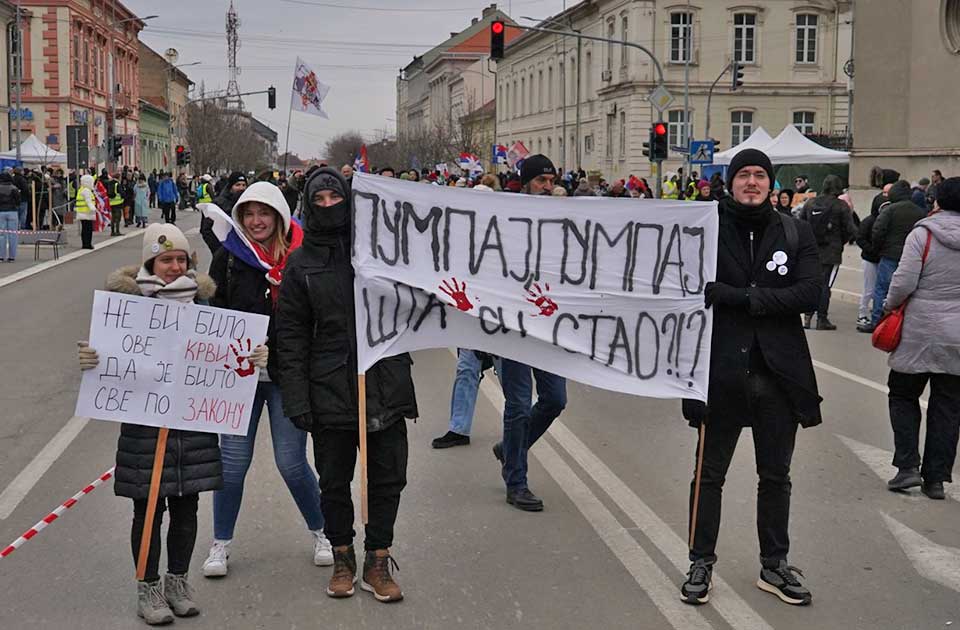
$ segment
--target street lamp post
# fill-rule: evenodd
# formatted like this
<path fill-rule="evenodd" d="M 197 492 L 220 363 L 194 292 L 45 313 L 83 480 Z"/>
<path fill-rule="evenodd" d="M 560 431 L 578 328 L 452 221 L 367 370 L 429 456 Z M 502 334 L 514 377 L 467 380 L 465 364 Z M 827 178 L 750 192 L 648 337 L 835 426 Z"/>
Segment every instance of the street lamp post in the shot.
<path fill-rule="evenodd" d="M 143 17 L 134 17 L 111 21 L 109 27 L 110 35 L 108 55 L 108 68 L 109 90 L 108 94 L 110 110 L 109 125 L 107 128 L 106 138 L 113 140 L 116 130 L 116 96 L 117 88 L 115 78 L 114 58 L 113 55 L 115 38 L 114 37 L 114 30 L 117 25 L 131 21 L 144 21 L 160 17 L 157 15 L 151 15 Z M 113 170 L 114 159 L 112 151 L 108 151 L 106 163 L 107 163 L 109 170 Z"/>
<path fill-rule="evenodd" d="M 22 45 L 23 33 L 21 22 L 21 0 L 17 0 L 16 11 L 17 57 L 18 60 L 16 70 L 16 106 L 17 110 L 16 119 L 16 138 L 17 142 L 16 153 L 16 159 L 19 163 L 21 159 L 21 126 L 22 102 L 21 97 L 22 89 L 23 67 L 23 49 Z"/>

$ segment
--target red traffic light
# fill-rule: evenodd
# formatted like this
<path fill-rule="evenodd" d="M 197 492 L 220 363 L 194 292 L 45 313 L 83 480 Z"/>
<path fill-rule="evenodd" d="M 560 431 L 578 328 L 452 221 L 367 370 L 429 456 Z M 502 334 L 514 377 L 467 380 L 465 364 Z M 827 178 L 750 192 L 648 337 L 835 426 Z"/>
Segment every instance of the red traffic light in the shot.
<path fill-rule="evenodd" d="M 177 154 L 182 154 L 184 151 L 185 150 L 183 145 L 177 145 L 175 150 Z"/>
<path fill-rule="evenodd" d="M 654 131 L 657 136 L 662 136 L 667 134 L 667 130 L 666 126 L 662 123 L 657 123 L 654 127 Z"/>
<path fill-rule="evenodd" d="M 499 34 L 503 33 L 505 26 L 502 21 L 495 21 L 491 23 L 491 29 L 494 34 Z"/>

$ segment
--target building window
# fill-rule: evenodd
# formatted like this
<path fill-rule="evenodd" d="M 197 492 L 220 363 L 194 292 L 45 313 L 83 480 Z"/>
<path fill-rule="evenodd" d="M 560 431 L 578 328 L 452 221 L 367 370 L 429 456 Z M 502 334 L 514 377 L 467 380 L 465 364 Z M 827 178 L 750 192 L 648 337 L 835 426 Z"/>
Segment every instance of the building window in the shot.
<path fill-rule="evenodd" d="M 613 156 L 614 133 L 615 115 L 609 114 L 606 121 L 606 158 L 612 160 Z"/>
<path fill-rule="evenodd" d="M 676 63 L 682 63 L 691 58 L 692 48 L 692 13 L 680 12 L 670 14 L 671 23 L 670 34 L 670 61 Z"/>
<path fill-rule="evenodd" d="M 816 52 L 818 16 L 814 14 L 797 14 L 796 19 L 796 63 L 807 64 L 815 64 L 817 60 Z"/>
<path fill-rule="evenodd" d="M 685 147 L 687 144 L 685 110 L 671 110 L 668 114 L 668 144 L 671 149 L 675 146 Z"/>
<path fill-rule="evenodd" d="M 552 159 L 552 138 L 548 136 L 547 141 L 547 151 L 546 155 Z"/>
<path fill-rule="evenodd" d="M 513 85 L 513 96 L 512 107 L 511 109 L 513 117 L 517 117 L 519 114 L 518 105 L 518 101 L 519 85 L 517 80 L 514 80 Z"/>
<path fill-rule="evenodd" d="M 552 107 L 553 81 L 553 67 L 549 66 L 547 73 L 547 108 Z"/>
<path fill-rule="evenodd" d="M 625 44 L 628 40 L 628 17 L 623 15 L 621 22 L 621 39 Z M 628 46 L 621 46 L 621 67 L 627 67 L 628 59 Z"/>
<path fill-rule="evenodd" d="M 520 107 L 520 114 L 524 115 L 528 112 L 527 105 L 527 97 L 525 77 L 520 79 L 521 102 Z"/>
<path fill-rule="evenodd" d="M 75 25 L 72 39 L 73 73 L 73 81 L 76 82 L 79 80 L 80 68 L 80 26 Z"/>
<path fill-rule="evenodd" d="M 89 84 L 90 80 L 90 66 L 91 62 L 90 55 L 90 37 L 88 36 L 84 38 L 83 47 L 83 73 L 82 82 L 85 84 Z"/>
<path fill-rule="evenodd" d="M 627 136 L 626 113 L 625 111 L 621 110 L 620 114 L 619 129 L 620 134 L 619 143 L 619 156 L 622 161 L 626 158 Z"/>
<path fill-rule="evenodd" d="M 941 17 L 942 31 L 946 46 L 951 53 L 960 53 L 960 0 L 941 0 Z"/>
<path fill-rule="evenodd" d="M 544 96 L 543 92 L 544 88 L 543 77 L 543 73 L 542 69 L 538 71 L 538 81 L 537 85 L 538 97 L 538 111 L 544 111 Z"/>
<path fill-rule="evenodd" d="M 592 55 L 590 51 L 587 51 L 585 59 L 585 65 L 581 68 L 584 74 L 585 80 L 585 98 L 589 100 L 592 96 Z"/>
<path fill-rule="evenodd" d="M 575 102 L 576 98 L 578 85 L 576 69 L 576 57 L 571 57 L 569 66 L 570 70 L 569 88 L 570 102 Z"/>
<path fill-rule="evenodd" d="M 22 76 L 22 65 L 21 61 L 20 48 L 18 44 L 19 35 L 19 31 L 15 22 L 11 22 L 8 28 L 7 40 L 9 48 L 8 53 L 10 78 Z M 13 94 L 11 94 L 11 100 L 13 100 Z"/>
<path fill-rule="evenodd" d="M 747 111 L 733 111 L 731 114 L 731 146 L 736 146 L 748 138 L 752 134 L 753 116 L 753 112 Z"/>
<path fill-rule="evenodd" d="M 613 19 L 609 19 L 607 26 L 607 64 L 606 68 L 608 72 L 612 71 L 613 61 L 613 41 L 615 38 L 615 24 Z"/>
<path fill-rule="evenodd" d="M 756 14 L 750 13 L 739 13 L 734 15 L 734 60 L 738 62 L 751 64 L 756 62 L 755 55 Z"/>
<path fill-rule="evenodd" d="M 802 134 L 813 134 L 815 130 L 815 112 L 809 111 L 799 111 L 793 113 L 793 124 Z"/>
<path fill-rule="evenodd" d="M 593 134 L 589 134 L 584 136 L 584 152 L 587 154 L 591 154 L 593 150 Z"/>

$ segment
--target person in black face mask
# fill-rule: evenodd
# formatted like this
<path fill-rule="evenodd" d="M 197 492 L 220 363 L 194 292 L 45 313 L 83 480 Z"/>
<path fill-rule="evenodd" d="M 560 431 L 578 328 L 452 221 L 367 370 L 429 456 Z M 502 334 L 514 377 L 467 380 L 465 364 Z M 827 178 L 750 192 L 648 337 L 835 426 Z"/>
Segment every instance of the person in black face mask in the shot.
<path fill-rule="evenodd" d="M 359 437 L 354 290 L 354 277 L 350 255 L 352 206 L 347 183 L 338 171 L 322 166 L 306 179 L 303 194 L 305 230 L 303 246 L 289 256 L 281 286 L 276 324 L 284 412 L 298 428 L 312 433 L 326 535 L 333 546 L 334 569 L 326 594 L 335 598 L 352 596 L 358 575 L 353 542 L 354 511 L 350 487 L 354 472 Z M 405 485 L 408 450 L 405 418 L 417 418 L 418 412 L 408 353 L 383 359 L 367 371 L 368 521 L 365 532 L 365 557 L 360 585 L 382 602 L 399 601 L 404 595 L 390 573 L 390 552 L 401 492 Z"/>
<path fill-rule="evenodd" d="M 790 604 L 803 605 L 812 602 L 811 592 L 798 581 L 799 571 L 786 563 L 789 547 L 790 468 L 798 423 L 806 428 L 821 423 L 820 398 L 800 315 L 816 308 L 823 287 L 816 241 L 810 225 L 775 210 L 769 200 L 774 168 L 762 151 L 747 149 L 734 156 L 728 171 L 730 197 L 720 200 L 719 244 L 716 281 L 705 285 L 705 306 L 714 310 L 708 402 L 683 400 L 683 416 L 700 431 L 701 458 L 690 489 L 691 525 L 690 571 L 680 590 L 683 602 L 702 605 L 708 601 L 720 522 L 722 488 L 742 427 L 751 426 L 758 474 L 757 523 L 762 567 L 756 586 Z"/>

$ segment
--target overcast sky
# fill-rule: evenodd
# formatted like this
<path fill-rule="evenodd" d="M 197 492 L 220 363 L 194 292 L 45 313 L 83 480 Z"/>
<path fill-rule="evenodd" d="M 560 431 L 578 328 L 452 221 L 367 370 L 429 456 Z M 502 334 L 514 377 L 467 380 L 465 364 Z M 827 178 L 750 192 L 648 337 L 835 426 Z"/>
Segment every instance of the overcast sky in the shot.
<path fill-rule="evenodd" d="M 273 84 L 278 90 L 278 108 L 267 110 L 266 94 L 244 97 L 245 107 L 279 133 L 279 152 L 283 152 L 295 58 L 302 57 L 332 89 L 323 104 L 329 120 L 294 111 L 291 118 L 290 150 L 304 157 L 322 157 L 326 140 L 337 133 L 354 129 L 373 139 L 379 129 L 395 130 L 396 93 L 395 82 L 399 69 L 416 56 L 449 37 L 450 32 L 464 30 L 493 0 L 329 0 L 233 0 L 241 21 L 238 60 L 241 71 L 238 81 L 241 92 L 263 90 Z M 122 0 L 138 16 L 157 14 L 141 33 L 141 40 L 161 54 L 170 46 L 179 52 L 179 65 L 198 61 L 202 64 L 182 69 L 199 86 L 202 80 L 207 89 L 225 89 L 228 81 L 227 52 L 224 24 L 229 0 Z M 558 13 L 576 0 L 516 0 L 498 2 L 499 7 L 516 19 L 523 14 L 538 18 Z"/>

